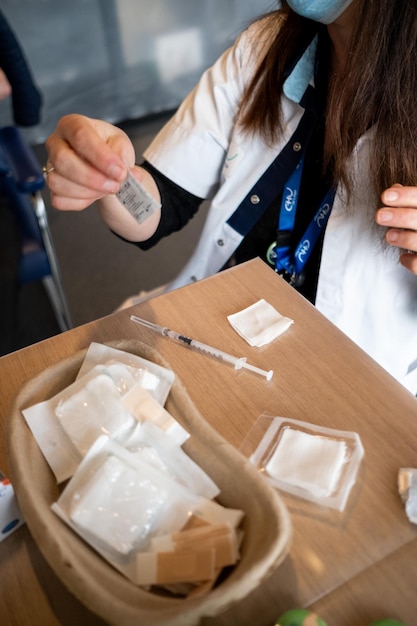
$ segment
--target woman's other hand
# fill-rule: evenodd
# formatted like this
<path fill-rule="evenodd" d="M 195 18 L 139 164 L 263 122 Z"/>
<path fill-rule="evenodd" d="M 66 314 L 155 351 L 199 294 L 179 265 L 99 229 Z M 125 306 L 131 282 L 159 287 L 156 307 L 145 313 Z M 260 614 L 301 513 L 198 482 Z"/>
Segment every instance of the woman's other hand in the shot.
<path fill-rule="evenodd" d="M 400 263 L 413 273 L 417 275 L 417 187 L 399 185 L 395 184 L 383 192 L 381 198 L 385 206 L 379 209 L 376 214 L 376 222 L 379 224 L 388 228 L 385 238 L 388 244 L 401 248 Z"/>

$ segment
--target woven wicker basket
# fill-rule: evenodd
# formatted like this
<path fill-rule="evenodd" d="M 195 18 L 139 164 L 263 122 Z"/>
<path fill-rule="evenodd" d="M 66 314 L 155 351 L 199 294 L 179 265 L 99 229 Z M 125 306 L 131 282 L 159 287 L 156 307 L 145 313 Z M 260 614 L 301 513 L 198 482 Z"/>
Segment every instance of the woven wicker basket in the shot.
<path fill-rule="evenodd" d="M 182 599 L 157 595 L 138 588 L 114 569 L 80 539 L 51 511 L 50 506 L 59 497 L 59 488 L 22 415 L 21 410 L 51 397 L 73 382 L 86 352 L 82 351 L 46 370 L 24 386 L 15 400 L 9 427 L 10 474 L 22 512 L 34 540 L 55 573 L 73 594 L 93 612 L 109 623 L 119 626 L 193 626 L 199 624 L 203 617 L 218 616 L 228 608 L 233 616 L 233 607 L 260 585 L 281 564 L 289 549 L 291 538 L 291 525 L 288 512 L 278 494 L 247 460 L 213 430 L 197 410 L 180 381 L 175 380 L 165 408 L 192 434 L 184 449 L 213 479 L 221 489 L 219 500 L 223 505 L 244 510 L 244 540 L 241 551 L 241 559 L 225 580 L 205 596 Z M 138 341 L 120 340 L 109 345 L 146 358 L 166 367 L 170 366 L 154 349 Z"/>

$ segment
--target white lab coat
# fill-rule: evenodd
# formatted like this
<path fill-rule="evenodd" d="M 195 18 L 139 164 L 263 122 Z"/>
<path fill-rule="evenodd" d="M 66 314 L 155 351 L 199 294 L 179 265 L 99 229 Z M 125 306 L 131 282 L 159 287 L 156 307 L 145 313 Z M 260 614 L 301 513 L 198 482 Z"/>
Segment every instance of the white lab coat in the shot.
<path fill-rule="evenodd" d="M 259 138 L 242 134 L 236 122 L 240 98 L 254 70 L 253 45 L 260 45 L 256 24 L 239 38 L 202 77 L 198 85 L 186 99 L 175 115 L 161 131 L 144 154 L 145 158 L 168 178 L 197 196 L 211 199 L 211 205 L 200 240 L 193 255 L 170 288 L 175 288 L 216 273 L 231 256 L 243 238 L 225 222 L 289 140 L 300 120 L 303 110 L 299 103 L 309 83 L 313 85 L 313 66 L 316 42 L 309 46 L 285 84 L 283 100 L 285 132 L 276 145 L 269 147 Z M 374 225 L 373 216 L 375 210 L 369 185 L 368 153 L 372 145 L 372 132 L 368 132 L 358 143 L 352 157 L 355 192 L 347 210 L 343 202 L 343 189 L 338 189 L 333 209 L 325 232 L 316 299 L 318 309 L 413 393 L 417 394 L 417 278 L 399 264 L 397 252 L 384 247 L 382 230 Z"/>

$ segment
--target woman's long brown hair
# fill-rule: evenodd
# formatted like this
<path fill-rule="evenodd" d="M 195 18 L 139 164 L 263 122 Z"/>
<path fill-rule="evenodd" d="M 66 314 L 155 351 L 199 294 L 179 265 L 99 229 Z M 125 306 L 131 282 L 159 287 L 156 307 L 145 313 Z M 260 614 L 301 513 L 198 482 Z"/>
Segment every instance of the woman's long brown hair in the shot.
<path fill-rule="evenodd" d="M 417 0 L 362 0 L 358 5 L 357 26 L 353 35 L 343 76 L 336 76 L 327 105 L 327 114 L 332 116 L 334 132 L 332 142 L 335 181 L 342 181 L 350 194 L 352 186 L 347 163 L 357 141 L 366 130 L 373 127 L 375 133 L 370 166 L 374 190 L 378 197 L 383 190 L 395 183 L 417 186 Z M 283 9 L 272 12 L 264 21 L 264 27 L 272 42 L 245 94 L 241 108 L 241 123 L 245 130 L 261 134 L 269 144 L 280 134 L 282 125 L 280 99 L 286 70 L 297 56 L 300 43 L 323 27 L 297 15 L 283 3 Z"/>

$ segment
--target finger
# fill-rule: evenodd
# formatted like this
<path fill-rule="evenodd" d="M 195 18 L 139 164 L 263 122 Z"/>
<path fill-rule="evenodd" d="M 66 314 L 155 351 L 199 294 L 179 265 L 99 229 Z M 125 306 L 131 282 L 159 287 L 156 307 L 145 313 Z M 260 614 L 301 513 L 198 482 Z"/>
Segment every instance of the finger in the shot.
<path fill-rule="evenodd" d="M 47 175 L 47 183 L 50 190 L 58 194 L 67 195 L 72 195 L 68 184 L 72 183 L 75 186 L 84 187 L 93 191 L 97 194 L 113 193 L 118 189 L 119 182 L 106 176 L 96 168 L 92 166 L 82 159 L 75 153 L 71 147 L 61 140 L 55 138 L 50 140 L 50 147 L 48 151 L 48 163 L 53 164 L 54 170 Z"/>
<path fill-rule="evenodd" d="M 405 250 L 408 250 L 413 252 L 417 252 L 417 231 L 401 230 L 391 229 L 387 231 L 385 238 L 387 242 L 391 245 L 396 246 Z"/>
<path fill-rule="evenodd" d="M 116 139 L 127 138 L 126 134 L 116 127 L 106 122 L 79 115 L 66 115 L 60 121 L 57 128 L 57 135 L 67 142 L 75 152 L 85 161 L 100 171 L 105 175 L 118 180 L 126 175 L 126 166 L 130 165 L 130 161 L 124 164 L 123 157 L 131 157 L 131 155 L 126 155 L 121 145 Z"/>
<path fill-rule="evenodd" d="M 55 167 L 54 170 L 48 174 L 47 179 L 48 186 L 51 192 L 56 195 L 60 195 L 66 197 L 72 197 L 76 199 L 91 199 L 92 201 L 106 194 L 114 194 L 120 189 L 120 183 L 102 176 L 101 174 L 97 175 L 94 173 L 85 176 L 79 175 L 77 179 L 84 178 L 88 182 L 88 186 L 75 181 L 69 178 L 62 176 Z M 85 166 L 82 163 L 77 170 Z"/>
<path fill-rule="evenodd" d="M 406 252 L 400 255 L 400 261 L 403 266 L 414 274 L 417 275 L 417 255 L 413 253 L 409 252 Z"/>
<path fill-rule="evenodd" d="M 85 199 L 69 197 L 58 195 L 51 193 L 50 196 L 51 205 L 56 209 L 63 211 L 81 211 L 87 208 L 92 205 L 94 201 L 98 200 L 100 199 L 99 195 L 96 199 Z"/>
<path fill-rule="evenodd" d="M 54 171 L 48 174 L 47 181 L 49 188 L 58 193 L 61 191 L 64 195 L 71 193 L 67 186 L 64 187 L 66 181 L 75 185 L 93 190 L 97 193 L 115 193 L 118 189 L 120 183 L 119 181 L 105 175 L 96 168 L 85 161 L 74 152 L 71 147 L 61 142 L 61 146 L 55 150 L 49 152 L 48 162 L 54 163 Z M 122 176 L 123 181 L 126 175 Z"/>
<path fill-rule="evenodd" d="M 376 222 L 381 225 L 400 229 L 417 230 L 417 208 L 403 208 L 383 208 L 378 210 L 376 214 Z"/>
<path fill-rule="evenodd" d="M 381 196 L 382 201 L 385 205 L 395 207 L 402 207 L 417 208 L 417 187 L 413 186 L 403 186 L 398 184 L 397 183 L 383 192 Z"/>
<path fill-rule="evenodd" d="M 97 120 L 93 120 L 77 115 L 69 115 L 61 119 L 55 132 L 45 141 L 50 161 L 61 174 L 76 180 L 81 174 L 84 185 L 89 178 L 100 175 L 99 181 L 108 178 L 121 182 L 126 176 L 128 167 L 134 163 L 134 149 L 126 134 L 110 124 Z"/>

